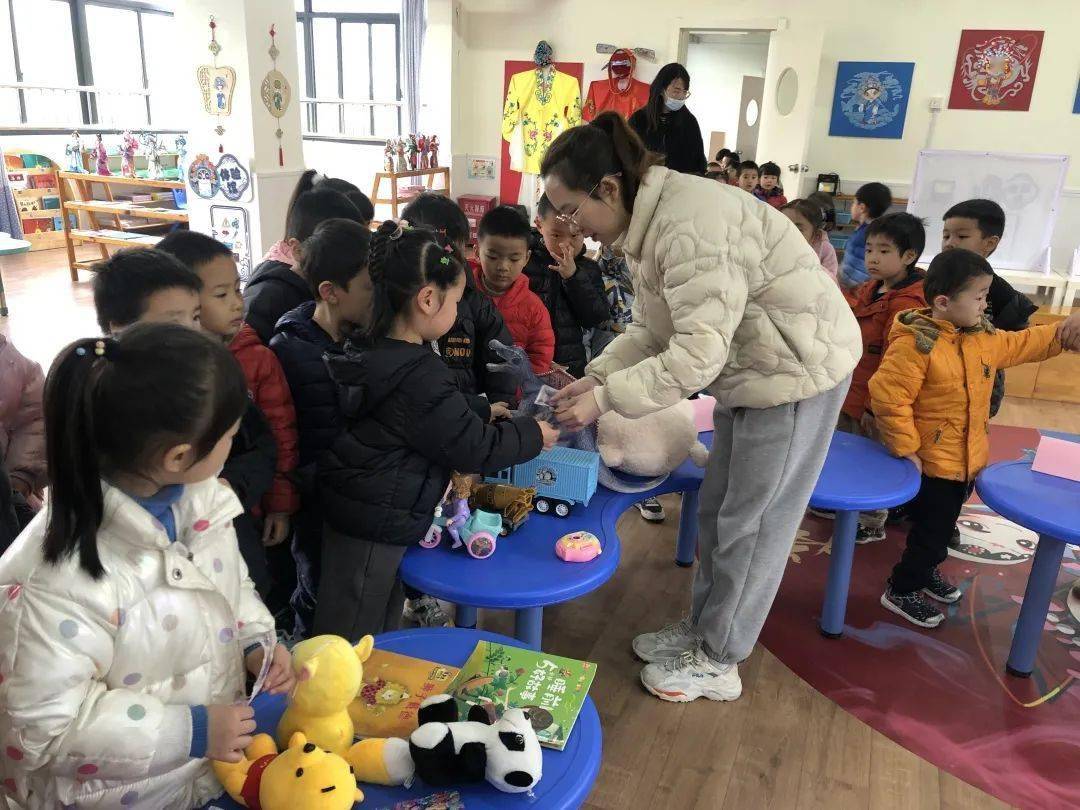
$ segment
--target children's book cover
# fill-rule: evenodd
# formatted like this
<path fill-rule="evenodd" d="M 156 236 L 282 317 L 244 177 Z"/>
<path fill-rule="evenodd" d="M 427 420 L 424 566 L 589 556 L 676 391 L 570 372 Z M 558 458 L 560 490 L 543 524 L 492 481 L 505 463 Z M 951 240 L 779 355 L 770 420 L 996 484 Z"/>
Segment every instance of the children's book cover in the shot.
<path fill-rule="evenodd" d="M 596 664 L 486 641 L 481 641 L 477 646 L 449 689 L 462 704 L 483 706 L 498 719 L 507 708 L 527 709 L 541 745 L 559 750 L 564 748 L 587 696 L 596 673 Z"/>
<path fill-rule="evenodd" d="M 417 727 L 417 713 L 423 699 L 446 692 L 459 672 L 457 668 L 375 648 L 363 667 L 363 686 L 359 695 L 348 708 L 354 724 L 356 735 L 362 737 L 408 737 Z"/>

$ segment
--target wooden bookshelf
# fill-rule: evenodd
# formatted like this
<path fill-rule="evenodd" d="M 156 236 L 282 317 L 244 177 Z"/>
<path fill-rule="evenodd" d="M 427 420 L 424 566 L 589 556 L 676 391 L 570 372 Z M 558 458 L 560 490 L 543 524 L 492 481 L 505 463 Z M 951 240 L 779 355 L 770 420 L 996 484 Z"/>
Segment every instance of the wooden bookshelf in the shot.
<path fill-rule="evenodd" d="M 399 181 L 405 179 L 425 178 L 426 182 L 423 187 L 424 191 L 450 196 L 450 169 L 446 167 L 438 167 L 429 169 L 413 170 L 402 172 L 380 172 L 375 175 L 371 197 L 373 205 L 390 205 L 393 219 L 398 218 L 399 207 L 413 198 L 405 197 L 400 195 Z M 390 197 L 380 197 L 380 192 L 383 181 L 389 181 L 391 190 Z M 443 177 L 442 188 L 434 188 L 435 177 Z"/>
<path fill-rule="evenodd" d="M 170 191 L 184 188 L 184 182 L 84 173 L 60 172 L 59 177 L 65 241 L 67 248 L 71 278 L 77 282 L 79 269 L 89 269 L 96 261 L 78 261 L 74 249 L 75 244 L 89 243 L 99 246 L 101 260 L 108 259 L 111 248 L 129 248 L 152 247 L 160 238 L 147 233 L 134 238 L 125 238 L 119 234 L 159 228 L 169 223 L 188 224 L 189 216 L 186 211 L 172 208 L 161 204 L 169 201 L 129 202 L 115 199 L 115 191 L 117 187 L 147 190 Z M 74 214 L 78 225 L 83 218 L 90 224 L 91 228 L 71 227 L 69 214 Z M 143 223 L 124 221 L 121 217 L 148 221 Z M 95 189 L 101 189 L 101 196 L 95 196 Z M 116 234 L 100 233 L 104 230 L 117 232 Z"/>
<path fill-rule="evenodd" d="M 57 219 L 63 216 L 62 208 L 43 208 L 42 197 L 52 196 L 59 198 L 60 194 L 56 184 L 45 187 L 17 187 L 21 184 L 26 185 L 34 178 L 49 176 L 58 177 L 60 169 L 52 160 L 32 150 L 9 148 L 6 157 L 10 160 L 5 167 L 12 189 L 12 194 L 21 221 L 24 240 L 30 243 L 32 251 L 58 248 L 64 245 L 63 229 L 57 227 Z M 11 159 L 22 160 L 26 156 L 33 156 L 40 165 L 26 167 L 11 165 Z M 22 210 L 28 205 L 33 206 L 31 210 Z M 19 178 L 18 182 L 12 178 Z"/>

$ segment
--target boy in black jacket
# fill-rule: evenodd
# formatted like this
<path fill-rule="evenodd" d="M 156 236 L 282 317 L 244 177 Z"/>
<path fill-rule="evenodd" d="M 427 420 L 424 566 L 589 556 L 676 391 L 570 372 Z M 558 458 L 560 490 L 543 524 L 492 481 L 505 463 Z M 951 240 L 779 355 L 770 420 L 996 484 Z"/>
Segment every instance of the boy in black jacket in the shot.
<path fill-rule="evenodd" d="M 610 320 L 610 311 L 599 266 L 596 262 L 586 257 L 583 235 L 558 219 L 555 210 L 545 194 L 538 202 L 538 213 L 531 241 L 531 257 L 524 270 L 531 290 L 540 297 L 549 312 L 555 339 L 554 362 L 567 368 L 574 377 L 581 378 L 589 358 L 586 350 L 585 335 L 587 331 L 607 324 Z"/>
<path fill-rule="evenodd" d="M 943 216 L 942 250 L 957 248 L 967 249 L 987 258 L 995 251 L 1003 235 L 1005 226 L 1005 214 L 999 203 L 986 199 L 972 199 L 953 205 Z M 986 314 L 995 328 L 1007 331 L 1019 331 L 1029 327 L 1029 318 L 1039 308 L 1024 295 L 1013 288 L 1006 280 L 995 273 L 988 293 Z M 997 414 L 1004 396 L 1004 370 L 998 370 L 991 397 L 990 418 Z"/>
<path fill-rule="evenodd" d="M 99 324 L 105 334 L 115 334 L 137 322 L 171 322 L 199 329 L 199 293 L 202 287 L 200 277 L 170 254 L 152 249 L 120 250 L 97 267 L 93 282 L 94 301 Z M 235 492 L 245 510 L 234 522 L 239 548 L 257 590 L 265 598 L 272 584 L 260 530 L 251 512 L 270 488 L 276 471 L 276 442 L 267 422 L 256 405 L 250 401 L 242 418 L 228 458 L 220 476 Z"/>

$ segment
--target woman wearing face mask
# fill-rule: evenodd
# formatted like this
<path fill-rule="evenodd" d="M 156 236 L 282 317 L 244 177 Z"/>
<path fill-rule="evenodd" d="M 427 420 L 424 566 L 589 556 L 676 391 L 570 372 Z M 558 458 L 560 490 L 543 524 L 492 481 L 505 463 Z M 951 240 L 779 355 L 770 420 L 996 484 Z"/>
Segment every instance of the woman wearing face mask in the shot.
<path fill-rule="evenodd" d="M 651 84 L 649 101 L 646 106 L 633 114 L 628 121 L 630 125 L 650 150 L 664 156 L 666 167 L 675 171 L 703 175 L 707 166 L 700 126 L 696 118 L 684 105 L 690 96 L 690 77 L 685 67 L 677 62 L 662 67 Z"/>
<path fill-rule="evenodd" d="M 647 690 L 666 701 L 733 700 L 742 693 L 737 664 L 750 655 L 782 578 L 791 546 L 823 464 L 837 418 L 862 349 L 859 328 L 837 285 L 822 271 L 816 253 L 785 215 L 735 188 L 662 168 L 620 116 L 605 112 L 591 124 L 566 131 L 550 147 L 541 166 L 547 196 L 563 221 L 604 245 L 619 248 L 629 263 L 636 293 L 631 324 L 586 369 L 586 376 L 553 396 L 557 418 L 568 429 L 590 424 L 608 410 L 633 419 L 670 406 L 705 388 L 716 397 L 714 442 L 699 499 L 699 557 L 689 613 L 681 622 L 634 638 L 633 651 L 647 663 L 640 677 Z"/>

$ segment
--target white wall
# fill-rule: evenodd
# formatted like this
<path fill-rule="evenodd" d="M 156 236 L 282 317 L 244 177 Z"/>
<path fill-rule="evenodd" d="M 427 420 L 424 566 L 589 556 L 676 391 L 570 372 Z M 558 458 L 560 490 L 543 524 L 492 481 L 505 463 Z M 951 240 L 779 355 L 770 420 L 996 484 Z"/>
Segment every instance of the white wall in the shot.
<path fill-rule="evenodd" d="M 735 149 L 737 139 L 743 76 L 764 77 L 769 44 L 744 43 L 733 41 L 729 43 L 702 42 L 689 44 L 686 65 L 691 77 L 691 103 L 702 130 L 703 140 L 708 150 L 711 131 L 726 132 L 726 147 Z"/>
<path fill-rule="evenodd" d="M 938 0 L 909 0 L 901 5 L 881 0 L 836 0 L 826 4 L 784 0 L 669 0 L 661 11 L 653 0 L 622 0 L 615 16 L 611 4 L 568 0 L 556 3 L 492 0 L 469 0 L 459 33 L 463 47 L 453 75 L 456 122 L 454 130 L 455 176 L 462 171 L 466 153 L 497 154 L 504 60 L 529 58 L 539 38 L 551 41 L 557 59 L 586 62 L 586 82 L 599 77 L 604 58 L 594 52 L 598 40 L 656 49 L 659 65 L 677 59 L 680 30 L 774 28 L 781 17 L 789 18 L 791 31 L 810 21 L 821 21 L 826 29 L 809 156 L 810 174 L 835 170 L 847 181 L 882 180 L 902 192 L 912 178 L 917 151 L 925 146 L 930 119 L 928 103 L 931 96 L 948 95 L 960 32 L 965 27 L 1046 30 L 1030 112 L 942 111 L 932 146 L 942 148 L 1068 153 L 1080 146 L 1080 115 L 1071 115 L 1080 63 L 1075 37 L 1076 0 L 1045 0 L 1024 5 L 1008 0 L 986 0 L 943 3 Z M 827 135 L 837 60 L 915 61 L 916 69 L 903 140 L 836 138 Z M 1080 236 L 1080 161 L 1073 161 L 1067 182 L 1069 194 L 1055 233 L 1054 267 L 1065 266 Z M 704 102 L 695 94 L 688 106 L 699 116 Z M 642 64 L 639 78 L 648 81 L 656 69 Z"/>

